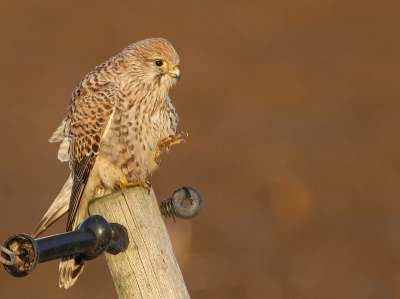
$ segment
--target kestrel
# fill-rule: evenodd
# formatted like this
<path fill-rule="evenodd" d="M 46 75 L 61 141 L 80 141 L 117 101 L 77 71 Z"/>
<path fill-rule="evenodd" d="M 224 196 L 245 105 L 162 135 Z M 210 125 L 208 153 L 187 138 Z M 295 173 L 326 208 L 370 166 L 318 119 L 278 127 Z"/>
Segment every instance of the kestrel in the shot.
<path fill-rule="evenodd" d="M 83 79 L 71 94 L 67 116 L 50 138 L 50 142 L 61 142 L 57 157 L 62 161 L 69 161 L 71 173 L 61 191 L 32 234 L 35 238 L 69 210 L 66 231 L 74 230 L 88 215 L 88 202 L 95 198 L 109 193 L 120 188 L 138 185 L 149 189 L 146 177 L 154 171 L 160 163 L 160 154 L 170 146 L 182 142 L 181 133 L 177 132 L 178 114 L 168 95 L 169 90 L 180 79 L 179 56 L 173 47 L 167 40 L 160 38 L 151 38 L 131 44 L 120 53 L 98 66 Z M 59 270 L 60 274 L 59 285 L 65 288 L 71 287 L 83 270 L 84 261 L 75 256 L 61 259 Z"/>

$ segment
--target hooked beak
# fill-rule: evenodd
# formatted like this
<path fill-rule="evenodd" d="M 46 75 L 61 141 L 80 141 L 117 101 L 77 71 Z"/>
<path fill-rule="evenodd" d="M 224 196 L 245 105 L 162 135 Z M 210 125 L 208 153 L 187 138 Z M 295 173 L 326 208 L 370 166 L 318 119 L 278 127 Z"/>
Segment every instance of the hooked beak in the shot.
<path fill-rule="evenodd" d="M 172 68 L 174 69 L 169 70 L 169 75 L 170 73 L 171 77 L 176 78 L 179 80 L 181 76 L 181 73 L 179 68 L 177 67 Z"/>

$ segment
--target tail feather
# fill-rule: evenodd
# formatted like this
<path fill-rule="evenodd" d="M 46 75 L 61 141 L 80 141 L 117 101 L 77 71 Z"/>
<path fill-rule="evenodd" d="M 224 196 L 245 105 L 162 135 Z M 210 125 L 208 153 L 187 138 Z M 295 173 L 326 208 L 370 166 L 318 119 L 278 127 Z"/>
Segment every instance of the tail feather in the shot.
<path fill-rule="evenodd" d="M 33 232 L 32 235 L 35 239 L 48 228 L 52 224 L 66 213 L 68 212 L 73 182 L 72 174 L 71 174 L 58 195 Z M 84 265 L 84 260 L 74 256 L 61 258 L 59 269 L 60 275 L 59 286 L 66 289 L 72 286 L 80 274 L 82 273 Z M 49 141 L 53 143 L 62 141 L 58 153 L 58 159 L 63 162 L 68 161 L 69 159 L 69 141 L 67 136 L 65 136 L 66 127 L 68 128 L 70 122 L 67 117 L 66 119 L 64 119 L 50 138 Z"/>
<path fill-rule="evenodd" d="M 59 282 L 59 287 L 62 288 L 68 289 L 69 288 L 74 284 L 78 277 L 82 274 L 84 266 L 84 260 L 82 259 L 78 256 L 68 256 L 70 257 L 65 257 L 61 259 L 59 267 L 59 275 L 60 273 Z"/>
<path fill-rule="evenodd" d="M 59 194 L 54 201 L 37 226 L 32 233 L 32 237 L 36 238 L 48 228 L 52 224 L 62 216 L 68 212 L 72 186 L 73 180 L 71 174 Z"/>

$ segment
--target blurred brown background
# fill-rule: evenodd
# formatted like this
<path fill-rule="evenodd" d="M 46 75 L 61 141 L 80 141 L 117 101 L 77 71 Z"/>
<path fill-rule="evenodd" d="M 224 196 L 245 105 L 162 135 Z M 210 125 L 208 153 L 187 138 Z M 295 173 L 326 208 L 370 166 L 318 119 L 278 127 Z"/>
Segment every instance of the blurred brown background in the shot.
<path fill-rule="evenodd" d="M 131 43 L 149 37 L 165 37 L 174 45 L 181 58 L 182 79 L 172 91 L 171 96 L 181 116 L 180 129 L 190 132 L 186 144 L 173 147 L 169 155 L 163 157 L 163 165 L 150 179 L 160 201 L 170 195 L 178 186 L 191 185 L 202 191 L 205 201 L 203 212 L 195 219 L 174 224 L 171 219 L 166 220 L 178 261 L 192 298 L 400 298 L 400 83 L 399 1 L 340 1 L 284 0 L 280 1 L 109 1 L 0 1 L 0 126 L 0 243 L 16 232 L 30 233 L 60 190 L 69 173 L 68 165 L 57 160 L 58 144 L 49 144 L 47 140 L 65 116 L 69 96 L 84 75 Z M 26 278 L 13 278 L 0 268 L 0 298 L 117 298 L 104 256 L 86 264 L 84 273 L 70 290 L 60 290 L 58 286 L 58 261 L 41 264 Z M 64 231 L 66 217 L 47 231 L 52 234 Z"/>

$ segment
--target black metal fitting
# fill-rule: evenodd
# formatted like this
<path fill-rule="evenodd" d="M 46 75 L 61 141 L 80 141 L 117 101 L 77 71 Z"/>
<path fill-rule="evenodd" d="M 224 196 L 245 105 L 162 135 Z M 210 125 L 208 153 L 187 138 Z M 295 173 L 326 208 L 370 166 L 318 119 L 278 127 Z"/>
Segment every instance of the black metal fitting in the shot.
<path fill-rule="evenodd" d="M 161 212 L 164 217 L 172 217 L 176 223 L 176 217 L 184 219 L 189 219 L 194 217 L 202 211 L 203 201 L 202 196 L 198 190 L 192 187 L 188 186 L 184 186 L 174 191 L 174 192 L 170 197 L 166 199 L 161 202 L 160 207 Z M 191 203 L 189 205 L 185 205 L 183 201 L 187 200 Z"/>
<path fill-rule="evenodd" d="M 10 250 L 20 252 L 15 257 L 15 265 L 4 265 L 7 272 L 11 275 L 17 277 L 22 277 L 27 275 L 34 269 L 37 264 L 67 256 L 73 255 L 77 255 L 86 260 L 94 259 L 100 255 L 105 251 L 114 255 L 124 251 L 128 246 L 129 242 L 127 232 L 124 226 L 116 223 L 109 223 L 102 217 L 98 215 L 94 215 L 87 218 L 80 224 L 77 230 L 60 234 L 34 239 L 29 235 L 23 233 L 14 235 L 7 239 L 4 246 Z M 10 260 L 9 256 L 2 252 L 3 258 Z"/>

